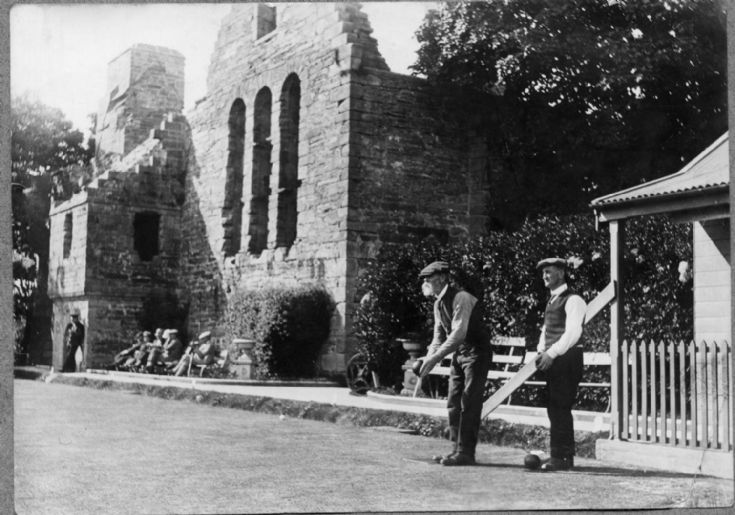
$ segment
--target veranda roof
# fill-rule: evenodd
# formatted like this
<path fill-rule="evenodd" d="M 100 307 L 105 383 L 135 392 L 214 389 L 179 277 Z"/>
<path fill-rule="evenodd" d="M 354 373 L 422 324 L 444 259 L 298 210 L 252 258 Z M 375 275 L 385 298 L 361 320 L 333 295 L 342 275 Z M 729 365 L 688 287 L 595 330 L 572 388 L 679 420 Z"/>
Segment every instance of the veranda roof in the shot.
<path fill-rule="evenodd" d="M 705 219 L 729 216 L 729 154 L 728 133 L 725 133 L 678 172 L 652 181 L 594 199 L 590 204 L 601 221 L 620 219 L 636 216 L 669 213 L 684 219 Z"/>

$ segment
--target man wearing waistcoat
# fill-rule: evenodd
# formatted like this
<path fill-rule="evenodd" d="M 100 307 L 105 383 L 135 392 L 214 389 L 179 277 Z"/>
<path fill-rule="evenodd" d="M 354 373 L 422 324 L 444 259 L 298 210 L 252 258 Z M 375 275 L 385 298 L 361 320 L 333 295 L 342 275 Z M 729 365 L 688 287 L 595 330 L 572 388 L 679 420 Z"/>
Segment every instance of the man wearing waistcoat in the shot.
<path fill-rule="evenodd" d="M 418 374 L 423 378 L 446 356 L 452 353 L 447 404 L 450 435 L 453 445 L 453 451 L 445 456 L 433 456 L 434 460 L 446 466 L 474 465 L 483 401 L 483 394 L 491 359 L 490 339 L 482 321 L 482 311 L 479 307 L 477 298 L 465 291 L 460 290 L 449 284 L 449 267 L 446 262 L 438 261 L 427 266 L 419 274 L 424 283 L 424 288 L 436 297 L 434 308 L 434 329 L 433 338 Z"/>
<path fill-rule="evenodd" d="M 537 368 L 545 373 L 548 398 L 547 411 L 550 423 L 550 460 L 541 466 L 543 471 L 568 470 L 572 468 L 575 449 L 572 407 L 576 399 L 577 389 L 582 377 L 583 365 L 582 331 L 586 307 L 584 300 L 569 289 L 566 283 L 566 261 L 560 258 L 548 258 L 539 262 L 537 267 L 541 272 L 545 287 L 549 288 L 551 296 L 545 308 L 544 321 L 537 349 L 539 353 L 536 359 Z"/>

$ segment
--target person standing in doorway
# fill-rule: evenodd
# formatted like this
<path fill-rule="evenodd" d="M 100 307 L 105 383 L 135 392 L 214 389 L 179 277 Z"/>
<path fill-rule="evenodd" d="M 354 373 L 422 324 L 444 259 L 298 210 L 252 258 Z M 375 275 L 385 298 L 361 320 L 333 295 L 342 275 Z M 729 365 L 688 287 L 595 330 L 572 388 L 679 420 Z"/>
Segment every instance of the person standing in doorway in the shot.
<path fill-rule="evenodd" d="M 424 288 L 436 297 L 434 308 L 434 336 L 421 365 L 419 374 L 422 379 L 445 357 L 452 353 L 447 404 L 450 435 L 454 445 L 451 453 L 445 456 L 434 456 L 434 460 L 446 466 L 474 465 L 483 403 L 483 394 L 492 355 L 489 335 L 483 324 L 480 306 L 476 297 L 451 285 L 449 279 L 449 267 L 446 262 L 436 261 L 424 268 L 419 275 L 423 280 Z"/>
<path fill-rule="evenodd" d="M 550 459 L 540 467 L 545 471 L 570 470 L 574 465 L 575 443 L 572 411 L 583 370 L 583 341 L 582 336 L 586 305 L 585 301 L 567 286 L 567 263 L 564 259 L 556 257 L 542 260 L 537 265 L 537 269 L 541 271 L 542 279 L 546 288 L 550 289 L 550 298 L 545 309 L 544 320 L 537 349 L 536 366 L 545 374 L 547 393 L 547 412 L 550 423 Z"/>
<path fill-rule="evenodd" d="M 66 326 L 64 334 L 64 342 L 65 358 L 63 363 L 62 372 L 77 372 L 76 353 L 79 348 L 84 352 L 85 327 L 79 319 L 80 313 L 79 308 L 74 308 L 71 313 L 71 320 Z"/>

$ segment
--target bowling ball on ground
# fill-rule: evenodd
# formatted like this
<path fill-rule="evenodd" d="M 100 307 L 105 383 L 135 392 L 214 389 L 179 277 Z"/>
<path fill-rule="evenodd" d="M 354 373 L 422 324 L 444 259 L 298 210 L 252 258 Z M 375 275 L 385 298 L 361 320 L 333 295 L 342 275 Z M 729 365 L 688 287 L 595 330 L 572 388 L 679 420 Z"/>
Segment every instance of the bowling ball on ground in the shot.
<path fill-rule="evenodd" d="M 525 456 L 524 461 L 524 467 L 530 470 L 535 470 L 539 468 L 541 464 L 541 460 L 538 455 L 529 453 Z"/>

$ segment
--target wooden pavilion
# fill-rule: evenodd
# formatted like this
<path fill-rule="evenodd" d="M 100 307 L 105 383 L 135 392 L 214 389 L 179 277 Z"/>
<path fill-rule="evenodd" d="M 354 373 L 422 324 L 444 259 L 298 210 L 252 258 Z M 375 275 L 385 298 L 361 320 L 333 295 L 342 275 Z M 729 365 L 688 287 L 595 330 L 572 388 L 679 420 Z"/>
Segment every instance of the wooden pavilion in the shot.
<path fill-rule="evenodd" d="M 613 461 L 648 463 L 653 468 L 733 478 L 733 382 L 730 339 L 731 309 L 729 202 L 729 149 L 727 132 L 719 138 L 677 173 L 595 199 L 591 204 L 598 221 L 609 224 L 611 257 L 610 274 L 618 294 L 611 306 L 611 404 L 612 416 L 610 440 L 597 441 L 598 457 Z M 622 257 L 625 251 L 625 223 L 629 218 L 665 214 L 675 221 L 693 224 L 694 342 L 623 341 L 624 311 Z"/>

